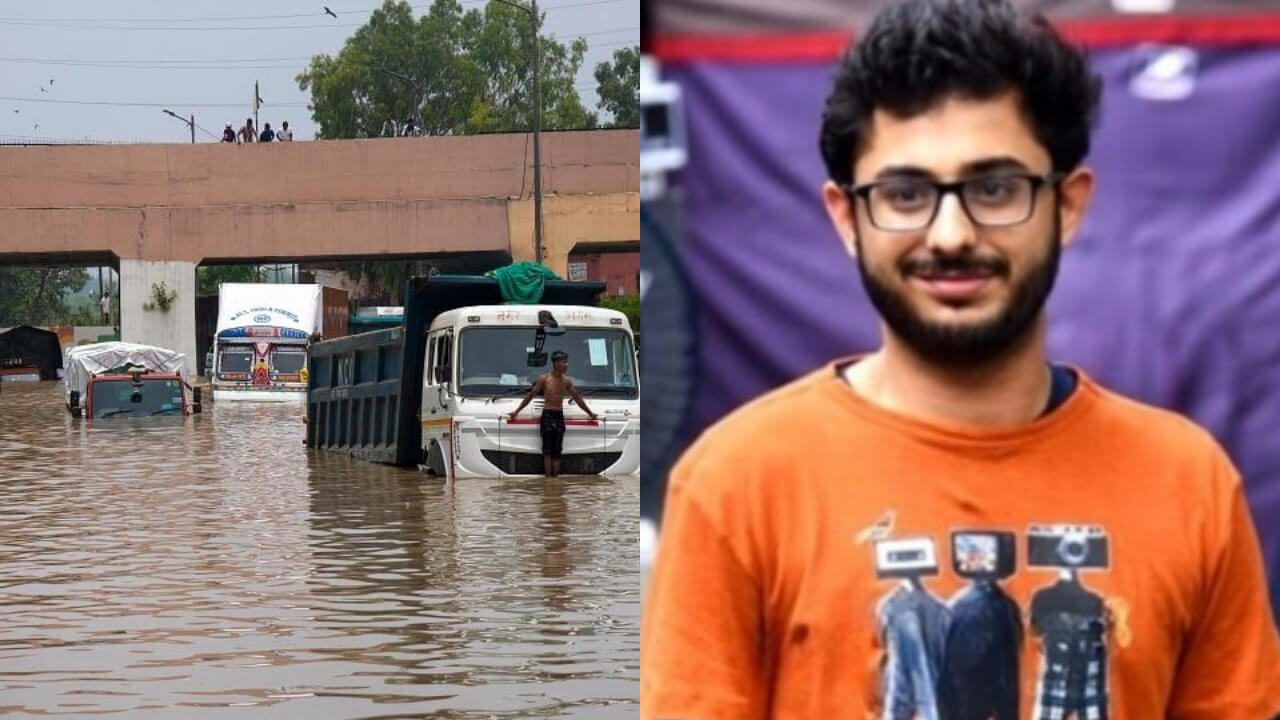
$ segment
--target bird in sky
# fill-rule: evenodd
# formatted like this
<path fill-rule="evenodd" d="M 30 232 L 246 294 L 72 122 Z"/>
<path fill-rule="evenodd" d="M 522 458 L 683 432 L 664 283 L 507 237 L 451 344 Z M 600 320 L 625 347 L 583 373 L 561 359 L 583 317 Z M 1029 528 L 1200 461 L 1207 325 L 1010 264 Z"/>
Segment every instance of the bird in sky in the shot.
<path fill-rule="evenodd" d="M 337 14 L 332 11 L 327 5 L 323 7 L 325 13 L 335 18 L 335 19 L 338 17 Z"/>
<path fill-rule="evenodd" d="M 46 88 L 42 86 L 39 88 L 41 92 L 48 92 L 47 88 Z"/>

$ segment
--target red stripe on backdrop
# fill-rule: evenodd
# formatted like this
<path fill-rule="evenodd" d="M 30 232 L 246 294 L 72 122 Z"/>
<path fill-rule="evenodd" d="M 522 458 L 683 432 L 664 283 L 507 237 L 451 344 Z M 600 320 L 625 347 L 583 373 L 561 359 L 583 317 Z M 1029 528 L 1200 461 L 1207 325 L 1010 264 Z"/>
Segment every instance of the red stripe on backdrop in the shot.
<path fill-rule="evenodd" d="M 1090 48 L 1103 48 L 1151 43 L 1179 43 L 1209 46 L 1280 44 L 1280 14 L 1242 15 L 1155 15 L 1112 17 L 1103 19 L 1064 21 L 1057 23 L 1067 37 L 1074 42 Z M 820 32 L 767 35 L 704 35 L 662 34 L 653 41 L 654 54 L 661 60 L 675 63 L 701 61 L 740 62 L 832 62 L 848 46 L 852 33 L 848 31 L 826 31 Z"/>

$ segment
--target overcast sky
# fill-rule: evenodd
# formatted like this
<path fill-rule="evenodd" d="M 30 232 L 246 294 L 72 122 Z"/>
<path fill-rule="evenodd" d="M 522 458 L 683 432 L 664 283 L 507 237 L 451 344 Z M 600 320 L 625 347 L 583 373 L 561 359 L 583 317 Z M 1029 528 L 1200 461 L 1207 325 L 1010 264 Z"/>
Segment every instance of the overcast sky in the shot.
<path fill-rule="evenodd" d="M 338 54 L 346 38 L 362 24 L 381 0 L 221 0 L 205 3 L 146 0 L 51 0 L 41 3 L 0 2 L 0 142 L 30 139 L 154 142 L 190 142 L 188 126 L 161 112 L 165 107 L 182 116 L 196 115 L 196 142 L 213 142 L 228 120 L 238 127 L 251 112 L 252 90 L 256 79 L 265 103 L 259 113 L 261 122 L 289 121 L 297 140 L 312 139 L 317 128 L 306 108 L 309 96 L 298 88 L 295 78 L 315 53 Z M 564 42 L 583 35 L 590 46 L 577 83 L 586 108 L 596 112 L 594 69 L 618 48 L 639 43 L 639 0 L 543 0 L 538 4 L 547 17 L 542 32 Z M 463 9 L 482 7 L 484 0 L 462 0 Z M 415 15 L 425 14 L 430 2 L 414 2 Z M 325 3 L 338 14 L 337 20 L 323 13 Z"/>

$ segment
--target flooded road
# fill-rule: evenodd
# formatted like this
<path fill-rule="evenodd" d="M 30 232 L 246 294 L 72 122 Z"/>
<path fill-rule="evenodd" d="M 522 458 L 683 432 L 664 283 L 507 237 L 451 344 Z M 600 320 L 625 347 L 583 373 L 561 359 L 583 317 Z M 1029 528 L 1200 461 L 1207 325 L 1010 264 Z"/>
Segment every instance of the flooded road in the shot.
<path fill-rule="evenodd" d="M 84 424 L 62 408 L 61 383 L 7 383 L 0 391 L 0 716 L 170 718 L 634 718 L 638 714 L 640 595 L 638 552 L 639 479 L 462 480 L 453 487 L 427 476 L 304 449 L 299 406 L 210 403 L 202 416 Z"/>

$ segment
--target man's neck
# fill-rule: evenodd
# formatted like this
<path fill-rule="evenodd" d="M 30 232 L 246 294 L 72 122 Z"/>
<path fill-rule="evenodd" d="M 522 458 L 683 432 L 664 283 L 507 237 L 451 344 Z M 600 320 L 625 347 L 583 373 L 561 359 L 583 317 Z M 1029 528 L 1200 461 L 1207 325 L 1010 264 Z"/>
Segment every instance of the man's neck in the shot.
<path fill-rule="evenodd" d="M 874 404 L 900 414 L 920 419 L 970 425 L 1007 426 L 1030 422 L 1042 414 L 1050 396 L 1051 376 L 1046 359 L 1044 320 L 1042 316 L 1023 342 L 1004 357 L 990 363 L 971 368 L 946 367 L 930 363 L 886 331 L 884 347 L 851 367 L 848 376 L 855 391 Z"/>

